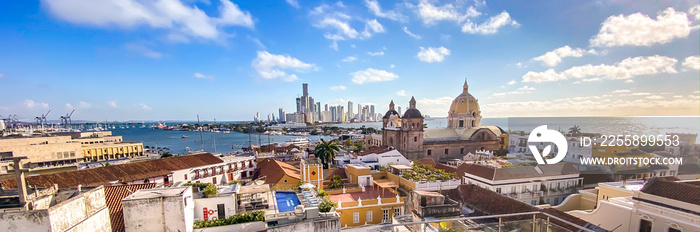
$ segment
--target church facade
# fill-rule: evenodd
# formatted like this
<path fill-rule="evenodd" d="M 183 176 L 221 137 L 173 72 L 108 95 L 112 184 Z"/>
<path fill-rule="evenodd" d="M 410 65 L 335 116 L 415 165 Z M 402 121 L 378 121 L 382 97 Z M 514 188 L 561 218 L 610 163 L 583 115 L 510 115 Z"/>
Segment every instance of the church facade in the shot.
<path fill-rule="evenodd" d="M 470 153 L 474 154 L 479 150 L 485 150 L 496 151 L 507 146 L 508 134 L 498 126 L 481 126 L 481 113 L 477 99 L 468 93 L 468 85 L 465 80 L 462 93 L 453 100 L 449 110 L 447 119 L 448 125 L 444 128 L 424 128 L 424 118 L 416 106 L 416 100 L 412 97 L 409 103 L 409 107 L 402 116 L 395 111 L 393 101 L 389 104 L 389 109 L 383 118 L 382 139 L 383 145 L 395 148 L 410 160 L 418 160 L 424 158 L 430 158 L 436 161 L 444 161 L 452 159 L 459 159 Z"/>

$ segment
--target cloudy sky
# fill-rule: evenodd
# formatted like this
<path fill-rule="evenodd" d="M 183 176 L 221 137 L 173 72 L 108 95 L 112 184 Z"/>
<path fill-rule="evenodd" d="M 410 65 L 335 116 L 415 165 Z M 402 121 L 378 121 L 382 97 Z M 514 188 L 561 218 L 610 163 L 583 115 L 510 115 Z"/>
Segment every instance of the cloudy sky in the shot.
<path fill-rule="evenodd" d="M 76 108 L 74 119 L 95 120 L 194 120 L 197 114 L 208 120 L 251 120 L 255 113 L 276 113 L 280 106 L 291 112 L 295 107 L 294 98 L 301 94 L 301 83 L 309 83 L 311 95 L 322 104 L 376 104 L 378 112 L 385 111 L 390 100 L 405 107 L 414 95 L 421 111 L 434 117 L 445 116 L 451 100 L 461 92 L 462 83 L 468 78 L 471 93 L 479 99 L 483 117 L 534 116 L 623 116 L 700 115 L 699 7 L 697 1 L 650 1 L 646 3 L 623 1 L 522 1 L 511 2 L 461 1 L 320 1 L 282 0 L 276 1 L 184 0 L 43 0 L 39 1 L 6 1 L 0 4 L 0 115 L 16 114 L 21 118 L 33 118 L 51 109 L 55 118 Z"/>

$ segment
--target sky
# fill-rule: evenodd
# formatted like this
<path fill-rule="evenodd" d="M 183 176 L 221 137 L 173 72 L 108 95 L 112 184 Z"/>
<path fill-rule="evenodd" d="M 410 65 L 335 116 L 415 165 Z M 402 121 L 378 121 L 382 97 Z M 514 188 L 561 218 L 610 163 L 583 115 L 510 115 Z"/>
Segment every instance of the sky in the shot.
<path fill-rule="evenodd" d="M 76 109 L 73 120 L 195 120 L 198 114 L 204 120 L 252 120 L 257 111 L 265 117 L 283 107 L 288 112 L 295 110 L 295 98 L 302 94 L 302 83 L 308 83 L 310 95 L 322 105 L 375 104 L 378 113 L 386 111 L 391 100 L 405 109 L 411 97 L 415 97 L 419 111 L 433 117 L 445 117 L 452 100 L 462 92 L 462 84 L 468 79 L 470 93 L 478 99 L 483 117 L 544 116 L 665 116 L 700 115 L 700 60 L 699 9 L 697 1 L 473 1 L 327 1 L 275 0 L 266 1 L 194 0 L 43 0 L 39 1 L 3 1 L 0 12 L 0 117 L 17 114 L 18 118 L 31 119 L 52 110 L 49 121 Z"/>

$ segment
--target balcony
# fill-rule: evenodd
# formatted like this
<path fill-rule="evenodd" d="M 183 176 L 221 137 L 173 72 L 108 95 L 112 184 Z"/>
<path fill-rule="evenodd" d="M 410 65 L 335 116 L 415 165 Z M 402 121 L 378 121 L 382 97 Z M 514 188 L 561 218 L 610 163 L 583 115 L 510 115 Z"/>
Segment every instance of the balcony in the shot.
<path fill-rule="evenodd" d="M 444 204 L 438 205 L 425 206 L 421 206 L 418 213 L 422 218 L 429 217 L 440 217 L 453 216 L 457 216 L 461 214 L 461 207 L 459 203 L 446 197 Z"/>

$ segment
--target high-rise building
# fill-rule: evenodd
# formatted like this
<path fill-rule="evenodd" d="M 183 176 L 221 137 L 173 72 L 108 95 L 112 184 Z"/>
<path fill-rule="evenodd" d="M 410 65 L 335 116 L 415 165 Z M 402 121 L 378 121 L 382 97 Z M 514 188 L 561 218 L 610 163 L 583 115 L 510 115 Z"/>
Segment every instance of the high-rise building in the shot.
<path fill-rule="evenodd" d="M 303 83 L 303 96 L 309 96 L 308 89 L 308 83 Z"/>
<path fill-rule="evenodd" d="M 351 121 L 354 117 L 353 107 L 353 103 L 352 101 L 348 101 L 348 106 L 347 117 L 347 121 Z"/>
<path fill-rule="evenodd" d="M 401 115 L 402 115 L 402 111 L 400 106 L 398 106 L 398 114 Z"/>
<path fill-rule="evenodd" d="M 283 108 L 279 108 L 279 120 L 277 121 L 281 122 L 285 122 L 286 120 L 286 116 L 285 112 Z"/>
<path fill-rule="evenodd" d="M 370 116 L 372 121 L 376 120 L 375 119 L 375 107 L 374 105 L 370 105 L 370 110 L 369 114 Z"/>

